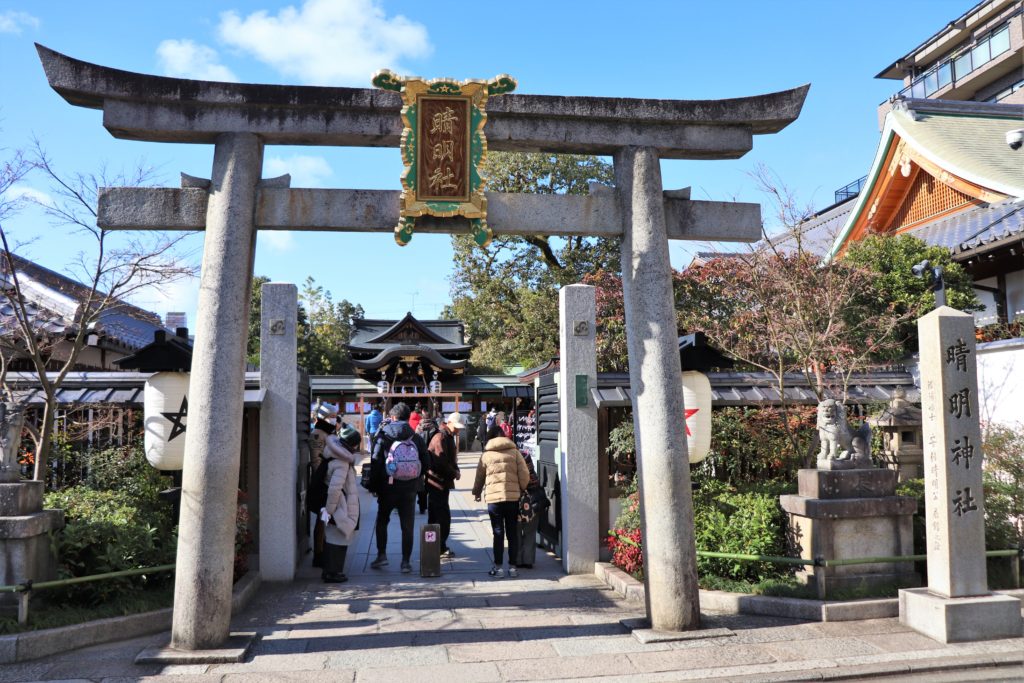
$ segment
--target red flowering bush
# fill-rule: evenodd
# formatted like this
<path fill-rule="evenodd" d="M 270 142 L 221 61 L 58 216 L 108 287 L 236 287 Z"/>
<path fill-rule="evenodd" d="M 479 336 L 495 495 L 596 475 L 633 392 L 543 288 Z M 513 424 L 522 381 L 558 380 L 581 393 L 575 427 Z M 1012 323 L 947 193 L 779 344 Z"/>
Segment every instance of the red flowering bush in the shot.
<path fill-rule="evenodd" d="M 622 508 L 613 529 L 608 532 L 607 545 L 612 552 L 612 564 L 639 579 L 643 579 L 643 561 L 640 522 L 640 504 L 635 477 L 624 490 L 622 498 Z"/>
<path fill-rule="evenodd" d="M 632 530 L 622 529 L 615 529 L 609 532 L 607 544 L 612 552 L 612 564 L 637 578 L 642 579 L 643 569 L 643 557 L 641 543 L 641 530 L 637 528 Z"/>

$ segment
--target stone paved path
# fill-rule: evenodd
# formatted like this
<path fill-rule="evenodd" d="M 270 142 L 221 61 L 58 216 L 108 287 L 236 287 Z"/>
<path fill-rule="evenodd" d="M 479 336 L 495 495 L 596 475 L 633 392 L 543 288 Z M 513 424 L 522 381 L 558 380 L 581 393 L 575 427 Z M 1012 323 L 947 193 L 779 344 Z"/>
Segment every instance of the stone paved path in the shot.
<path fill-rule="evenodd" d="M 705 626 L 730 629 L 731 635 L 669 643 L 641 644 L 618 623 L 621 619 L 641 616 L 642 609 L 610 592 L 592 576 L 563 576 L 555 559 L 539 551 L 535 569 L 522 571 L 520 579 L 493 580 L 485 574 L 490 565 L 490 539 L 484 510 L 467 495 L 476 454 L 463 455 L 464 477 L 452 499 L 454 560 L 446 563 L 441 579 L 399 574 L 397 517 L 390 530 L 391 566 L 379 572 L 367 567 L 375 551 L 371 530 L 375 506 L 371 498 L 364 499 L 361 534 L 349 565 L 350 583 L 327 587 L 310 568 L 295 583 L 264 585 L 248 608 L 234 618 L 234 628 L 262 634 L 252 657 L 244 663 L 194 666 L 136 666 L 131 660 L 143 647 L 166 643 L 166 634 L 74 651 L 54 658 L 0 668 L 0 682 L 48 680 L 131 681 L 139 679 L 183 683 L 195 681 L 388 681 L 394 683 L 557 680 L 660 681 L 868 680 L 884 674 L 906 681 L 1024 680 L 1024 639 L 944 646 L 903 628 L 895 619 L 830 623 L 807 623 L 782 619 L 705 613 Z"/>

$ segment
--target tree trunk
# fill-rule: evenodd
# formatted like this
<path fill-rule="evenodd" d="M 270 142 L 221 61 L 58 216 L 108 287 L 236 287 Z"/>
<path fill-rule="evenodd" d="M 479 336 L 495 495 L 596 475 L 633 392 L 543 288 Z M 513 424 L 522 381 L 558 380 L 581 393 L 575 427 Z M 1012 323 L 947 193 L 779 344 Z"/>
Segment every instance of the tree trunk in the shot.
<path fill-rule="evenodd" d="M 48 459 L 52 441 L 56 408 L 56 396 L 47 396 L 35 455 L 34 474 L 33 479 L 39 481 L 45 481 L 47 473 Z"/>

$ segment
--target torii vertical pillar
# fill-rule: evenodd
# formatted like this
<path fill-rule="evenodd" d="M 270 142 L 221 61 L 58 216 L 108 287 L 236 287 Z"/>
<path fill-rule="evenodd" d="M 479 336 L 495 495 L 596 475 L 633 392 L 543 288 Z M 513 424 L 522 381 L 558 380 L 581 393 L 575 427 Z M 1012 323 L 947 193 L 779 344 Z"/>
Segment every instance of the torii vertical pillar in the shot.
<path fill-rule="evenodd" d="M 625 147 L 614 155 L 615 180 L 622 208 L 623 236 L 621 247 L 622 277 L 630 377 L 642 513 L 642 530 L 646 591 L 646 608 L 653 629 L 667 631 L 698 629 L 700 617 L 692 498 L 687 445 L 683 425 L 684 403 L 674 301 L 659 156 L 655 148 Z"/>
<path fill-rule="evenodd" d="M 261 176 L 263 146 L 258 136 L 250 133 L 225 133 L 217 137 L 206 217 L 206 229 L 189 394 L 191 415 L 218 416 L 214 419 L 191 420 L 186 435 L 171 644 L 172 648 L 183 650 L 216 649 L 227 640 L 231 615 L 235 526 L 244 399 L 244 375 L 255 236 L 254 215 L 258 184 Z"/>

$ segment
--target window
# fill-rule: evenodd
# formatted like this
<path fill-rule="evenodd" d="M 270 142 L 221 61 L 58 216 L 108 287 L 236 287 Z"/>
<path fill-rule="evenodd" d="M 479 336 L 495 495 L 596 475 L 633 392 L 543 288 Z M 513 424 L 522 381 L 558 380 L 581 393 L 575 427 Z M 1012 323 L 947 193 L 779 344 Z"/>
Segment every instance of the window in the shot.
<path fill-rule="evenodd" d="M 1009 26 L 1005 26 L 991 35 L 990 42 L 991 57 L 995 57 L 1010 49 L 1009 30 Z"/>
<path fill-rule="evenodd" d="M 977 40 L 975 44 L 960 54 L 949 57 L 930 69 L 913 81 L 911 85 L 903 89 L 899 94 L 917 98 L 928 97 L 956 80 L 960 80 L 966 77 L 972 72 L 1010 49 L 1009 32 L 1009 25 L 1007 24 Z"/>
<path fill-rule="evenodd" d="M 971 58 L 971 52 L 967 52 L 956 58 L 954 62 L 954 69 L 955 79 L 958 80 L 965 78 L 973 69 Z"/>
<path fill-rule="evenodd" d="M 952 63 L 947 61 L 940 65 L 937 71 L 937 77 L 938 87 L 941 88 L 949 84 L 952 80 Z"/>

